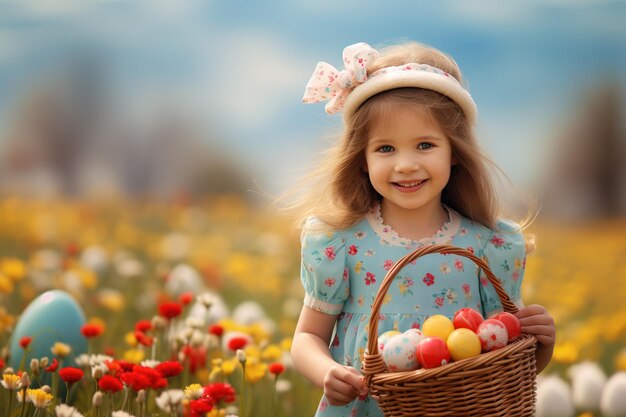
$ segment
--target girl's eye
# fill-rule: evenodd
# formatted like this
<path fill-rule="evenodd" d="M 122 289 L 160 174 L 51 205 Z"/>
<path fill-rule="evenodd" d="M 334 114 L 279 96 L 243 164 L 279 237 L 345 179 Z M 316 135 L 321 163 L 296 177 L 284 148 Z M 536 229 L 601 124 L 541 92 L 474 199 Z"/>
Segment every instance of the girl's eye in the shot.
<path fill-rule="evenodd" d="M 393 147 L 389 145 L 384 145 L 378 148 L 379 153 L 380 152 L 385 153 L 391 152 L 393 151 Z"/>
<path fill-rule="evenodd" d="M 432 148 L 434 146 L 430 143 L 426 142 L 423 142 L 418 144 L 418 149 L 425 150 Z"/>

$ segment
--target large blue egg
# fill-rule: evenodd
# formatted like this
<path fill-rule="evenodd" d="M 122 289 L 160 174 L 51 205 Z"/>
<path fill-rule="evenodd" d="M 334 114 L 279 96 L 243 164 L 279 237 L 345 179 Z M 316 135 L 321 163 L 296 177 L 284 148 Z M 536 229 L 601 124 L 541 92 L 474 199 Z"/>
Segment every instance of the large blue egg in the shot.
<path fill-rule="evenodd" d="M 22 362 L 25 369 L 28 369 L 32 358 L 48 357 L 51 363 L 54 356 L 50 348 L 57 342 L 61 342 L 71 346 L 72 353 L 63 359 L 62 367 L 72 366 L 76 367 L 74 359 L 79 355 L 87 352 L 87 341 L 80 331 L 81 327 L 86 323 L 84 312 L 72 296 L 62 290 L 52 290 L 44 293 L 33 300 L 22 313 L 16 324 L 10 343 L 10 366 L 17 370 Z M 32 337 L 32 341 L 27 352 L 18 344 L 24 336 Z M 24 362 L 21 361 L 25 351 L 27 356 Z M 42 376 L 48 377 L 49 373 L 44 372 Z M 43 383 L 50 383 L 45 379 Z"/>

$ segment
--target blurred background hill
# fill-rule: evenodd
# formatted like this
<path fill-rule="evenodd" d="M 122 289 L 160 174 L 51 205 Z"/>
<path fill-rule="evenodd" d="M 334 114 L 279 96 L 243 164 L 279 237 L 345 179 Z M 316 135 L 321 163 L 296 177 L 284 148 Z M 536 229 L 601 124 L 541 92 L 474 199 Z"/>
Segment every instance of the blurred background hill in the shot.
<path fill-rule="evenodd" d="M 490 156 L 507 171 L 514 183 L 545 196 L 542 213 L 561 212 L 560 218 L 623 213 L 624 107 L 626 76 L 626 2 L 619 0 L 562 2 L 558 0 L 511 1 L 480 0 L 469 5 L 451 0 L 431 4 L 402 1 L 386 4 L 358 5 L 350 1 L 338 5 L 327 2 L 254 2 L 242 7 L 227 2 L 109 1 L 54 0 L 48 3 L 1 1 L 0 33 L 0 191 L 6 195 L 170 195 L 235 191 L 253 199 L 260 194 L 279 194 L 316 162 L 325 145 L 324 139 L 340 128 L 340 118 L 325 116 L 322 105 L 302 105 L 300 100 L 305 83 L 319 59 L 339 66 L 342 47 L 361 40 L 378 47 L 409 39 L 427 43 L 451 54 L 459 62 L 479 109 L 479 134 Z"/>

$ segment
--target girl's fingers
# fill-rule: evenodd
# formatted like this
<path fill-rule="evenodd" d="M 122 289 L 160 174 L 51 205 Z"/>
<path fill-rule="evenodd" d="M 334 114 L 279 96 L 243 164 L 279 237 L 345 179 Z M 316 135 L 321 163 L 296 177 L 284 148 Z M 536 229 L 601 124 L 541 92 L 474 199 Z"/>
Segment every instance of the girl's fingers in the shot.
<path fill-rule="evenodd" d="M 535 305 L 530 305 L 521 309 L 516 313 L 514 314 L 517 318 L 521 320 L 527 317 L 535 316 L 540 315 L 547 315 L 547 311 L 544 307 L 540 305 L 534 304 Z"/>
<path fill-rule="evenodd" d="M 540 325 L 533 325 L 529 326 L 522 326 L 522 330 L 523 332 L 528 334 L 532 334 L 536 336 L 542 335 L 543 336 L 552 336 L 555 334 L 554 329 L 548 326 Z"/>
<path fill-rule="evenodd" d="M 359 395 L 363 395 L 367 393 L 367 388 L 364 382 L 362 375 L 355 369 L 352 367 L 345 377 L 344 381 L 350 385 Z"/>

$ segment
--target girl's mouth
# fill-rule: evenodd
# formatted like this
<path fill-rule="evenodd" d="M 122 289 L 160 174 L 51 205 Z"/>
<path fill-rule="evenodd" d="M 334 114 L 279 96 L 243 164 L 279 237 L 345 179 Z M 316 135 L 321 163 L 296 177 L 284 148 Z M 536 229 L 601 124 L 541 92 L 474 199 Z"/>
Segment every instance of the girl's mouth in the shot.
<path fill-rule="evenodd" d="M 416 190 L 420 188 L 427 180 L 428 179 L 425 179 L 421 180 L 416 180 L 408 181 L 394 182 L 392 183 L 394 187 L 403 192 L 411 192 Z"/>

